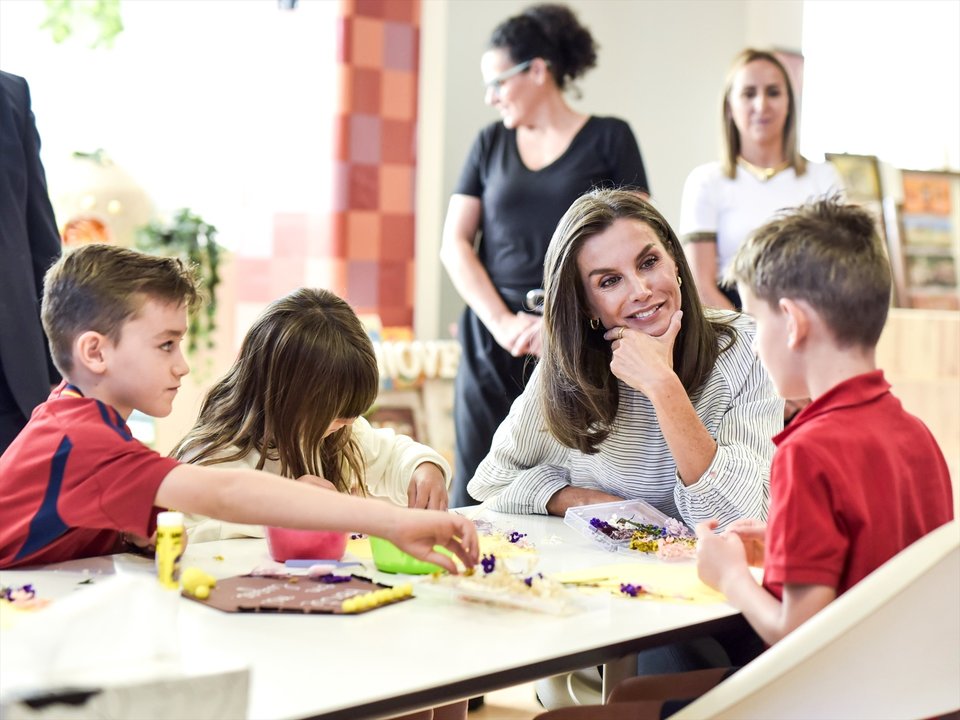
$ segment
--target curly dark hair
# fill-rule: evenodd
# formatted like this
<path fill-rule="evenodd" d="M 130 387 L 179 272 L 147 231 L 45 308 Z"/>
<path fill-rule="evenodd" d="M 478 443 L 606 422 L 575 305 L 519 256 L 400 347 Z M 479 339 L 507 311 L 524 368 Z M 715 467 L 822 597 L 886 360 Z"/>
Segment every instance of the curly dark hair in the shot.
<path fill-rule="evenodd" d="M 564 5 L 554 4 L 540 4 L 529 7 L 520 14 L 505 20 L 492 31 L 489 48 L 505 49 L 516 64 L 540 57 L 547 61 L 552 75 L 559 89 L 564 90 L 568 81 L 575 80 L 596 65 L 598 46 L 588 29 L 581 25 L 573 11 Z"/>

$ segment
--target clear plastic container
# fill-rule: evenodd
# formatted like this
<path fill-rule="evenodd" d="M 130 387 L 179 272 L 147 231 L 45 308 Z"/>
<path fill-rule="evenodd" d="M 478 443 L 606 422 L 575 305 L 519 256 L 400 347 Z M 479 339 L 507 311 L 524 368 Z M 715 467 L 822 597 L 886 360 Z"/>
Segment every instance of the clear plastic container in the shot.
<path fill-rule="evenodd" d="M 489 579 L 481 575 L 466 576 L 462 575 L 446 575 L 430 579 L 417 585 L 417 591 L 421 596 L 432 594 L 439 596 L 446 595 L 456 599 L 499 607 L 537 612 L 555 615 L 567 615 L 600 606 L 596 603 L 591 604 L 559 585 L 547 596 L 539 595 L 523 590 L 512 590 L 490 583 Z"/>
<path fill-rule="evenodd" d="M 613 518 L 625 518 L 638 522 L 664 526 L 671 518 L 644 501 L 640 500 L 624 500 L 569 508 L 564 515 L 564 523 L 573 528 L 589 539 L 593 540 L 611 552 L 622 551 L 640 555 L 637 551 L 630 550 L 630 538 L 618 539 L 610 536 L 590 523 L 595 518 L 600 521 L 613 524 Z"/>

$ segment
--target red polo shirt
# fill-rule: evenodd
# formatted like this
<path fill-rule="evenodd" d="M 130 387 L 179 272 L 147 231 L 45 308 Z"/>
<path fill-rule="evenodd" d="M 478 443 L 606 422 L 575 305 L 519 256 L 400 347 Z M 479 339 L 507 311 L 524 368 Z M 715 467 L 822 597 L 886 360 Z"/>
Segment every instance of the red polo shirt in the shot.
<path fill-rule="evenodd" d="M 764 586 L 780 599 L 784 583 L 813 584 L 834 587 L 839 595 L 922 536 L 953 518 L 951 482 L 945 460 L 929 430 L 919 419 L 906 412 L 879 370 L 843 381 L 811 402 L 774 441 L 777 446 L 771 469 L 771 495 L 766 539 Z"/>

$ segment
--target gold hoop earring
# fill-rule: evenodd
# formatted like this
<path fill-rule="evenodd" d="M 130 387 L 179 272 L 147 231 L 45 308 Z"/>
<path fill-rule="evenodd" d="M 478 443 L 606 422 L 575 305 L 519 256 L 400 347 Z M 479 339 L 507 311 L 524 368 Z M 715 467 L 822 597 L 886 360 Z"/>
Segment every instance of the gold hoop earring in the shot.
<path fill-rule="evenodd" d="M 591 318 L 589 322 L 590 327 L 594 330 L 598 330 L 600 326 L 600 323 L 599 318 Z"/>
<path fill-rule="evenodd" d="M 683 282 L 682 277 L 678 275 L 677 277 L 678 285 L 678 286 L 682 286 Z"/>

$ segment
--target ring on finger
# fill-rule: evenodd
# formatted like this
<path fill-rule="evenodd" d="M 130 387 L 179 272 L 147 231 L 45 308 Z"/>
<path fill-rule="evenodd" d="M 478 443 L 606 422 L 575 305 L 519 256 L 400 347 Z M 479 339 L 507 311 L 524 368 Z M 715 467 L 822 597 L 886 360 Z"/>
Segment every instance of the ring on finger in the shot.
<path fill-rule="evenodd" d="M 617 337 L 618 340 L 622 340 L 624 333 L 625 327 L 621 326 L 619 330 L 619 333 Z"/>

